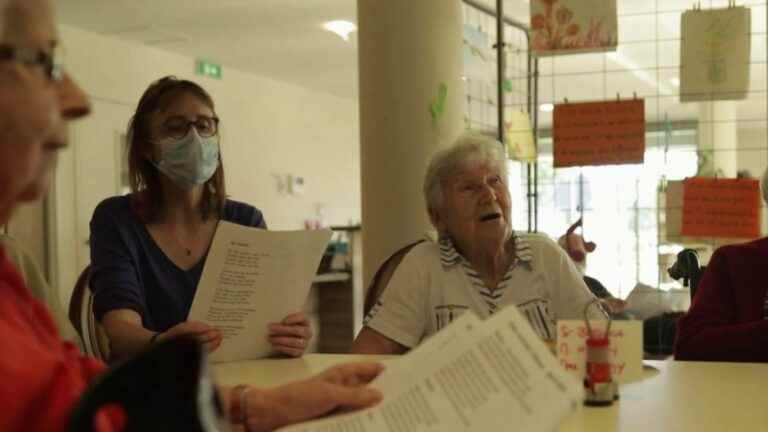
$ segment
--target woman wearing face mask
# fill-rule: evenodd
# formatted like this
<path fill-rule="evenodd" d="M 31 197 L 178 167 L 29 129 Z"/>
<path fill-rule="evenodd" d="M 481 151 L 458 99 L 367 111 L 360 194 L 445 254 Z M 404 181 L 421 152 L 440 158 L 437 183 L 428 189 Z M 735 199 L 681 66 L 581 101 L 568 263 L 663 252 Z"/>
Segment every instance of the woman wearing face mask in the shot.
<path fill-rule="evenodd" d="M 212 97 L 194 82 L 165 77 L 152 84 L 144 93 L 128 128 L 130 181 L 132 193 L 126 196 L 112 197 L 98 204 L 91 221 L 91 260 L 90 286 L 94 293 L 94 310 L 109 336 L 113 358 L 122 358 L 138 352 L 156 341 L 181 336 L 194 336 L 214 350 L 221 342 L 221 332 L 200 322 L 185 321 L 193 300 L 213 235 L 220 220 L 266 229 L 262 213 L 252 206 L 227 199 L 219 143 L 219 124 Z M 269 339 L 276 351 L 291 356 L 302 356 L 312 335 L 308 319 L 301 312 L 287 316 L 282 322 L 269 324 Z"/>

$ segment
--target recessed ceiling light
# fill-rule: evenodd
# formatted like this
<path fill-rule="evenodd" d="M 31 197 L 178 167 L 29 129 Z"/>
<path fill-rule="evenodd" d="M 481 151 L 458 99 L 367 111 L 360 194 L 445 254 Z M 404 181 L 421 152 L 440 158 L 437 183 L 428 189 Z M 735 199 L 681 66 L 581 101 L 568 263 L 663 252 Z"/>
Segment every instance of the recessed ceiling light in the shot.
<path fill-rule="evenodd" d="M 551 103 L 544 103 L 539 106 L 540 111 L 545 112 L 552 112 L 554 109 L 554 105 Z"/>
<path fill-rule="evenodd" d="M 670 83 L 675 87 L 680 87 L 680 82 L 679 78 L 675 77 L 674 77 L 670 79 Z"/>
<path fill-rule="evenodd" d="M 357 30 L 357 28 L 355 24 L 349 21 L 341 20 L 335 20 L 333 21 L 325 22 L 322 27 L 327 30 L 336 34 L 344 40 L 349 42 L 349 35 L 353 32 Z"/>

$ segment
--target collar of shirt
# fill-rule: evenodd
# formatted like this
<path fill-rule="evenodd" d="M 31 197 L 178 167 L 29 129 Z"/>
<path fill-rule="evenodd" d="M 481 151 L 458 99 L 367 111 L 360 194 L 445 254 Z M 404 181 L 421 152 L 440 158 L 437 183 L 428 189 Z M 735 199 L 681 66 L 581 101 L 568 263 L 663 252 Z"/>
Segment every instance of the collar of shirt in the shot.
<path fill-rule="evenodd" d="M 518 235 L 513 231 L 511 235 L 514 239 L 513 243 L 515 248 L 512 252 L 515 256 L 515 260 L 512 266 L 514 268 L 521 264 L 531 272 L 533 269 L 533 256 L 530 244 L 527 240 Z M 468 260 L 459 253 L 455 246 L 453 239 L 449 236 L 441 236 L 438 242 L 440 250 L 441 262 L 444 268 L 447 269 Z"/>

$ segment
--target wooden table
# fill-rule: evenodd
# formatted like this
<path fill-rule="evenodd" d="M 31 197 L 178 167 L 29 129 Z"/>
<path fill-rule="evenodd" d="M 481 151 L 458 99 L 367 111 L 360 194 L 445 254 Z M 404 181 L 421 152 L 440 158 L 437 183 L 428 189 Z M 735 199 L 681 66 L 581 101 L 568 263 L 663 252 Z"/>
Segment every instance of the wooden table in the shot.
<path fill-rule="evenodd" d="M 660 432 L 673 431 L 722 432 L 731 431 L 768 432 L 768 364 L 649 361 L 642 380 L 620 386 L 621 400 L 609 407 L 601 408 L 583 407 L 562 424 L 559 432 L 592 431 L 647 431 Z M 223 384 L 251 383 L 260 386 L 274 386 L 313 375 L 332 365 L 348 361 L 377 360 L 385 363 L 397 359 L 390 356 L 374 356 L 310 354 L 301 359 L 272 359 L 216 364 L 214 370 L 217 381 Z"/>

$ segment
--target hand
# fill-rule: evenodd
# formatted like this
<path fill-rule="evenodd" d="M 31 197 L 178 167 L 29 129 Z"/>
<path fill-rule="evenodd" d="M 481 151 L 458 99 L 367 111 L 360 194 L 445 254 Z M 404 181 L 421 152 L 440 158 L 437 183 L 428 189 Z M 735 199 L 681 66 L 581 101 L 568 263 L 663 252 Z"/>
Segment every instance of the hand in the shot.
<path fill-rule="evenodd" d="M 194 321 L 187 321 L 179 324 L 160 334 L 157 338 L 159 340 L 166 340 L 181 337 L 186 337 L 195 338 L 207 348 L 209 352 L 213 352 L 220 346 L 222 339 L 222 335 L 220 331 L 203 323 Z"/>
<path fill-rule="evenodd" d="M 250 432 L 272 430 L 287 425 L 315 418 L 339 409 L 358 409 L 375 405 L 383 398 L 379 391 L 365 386 L 383 370 L 383 365 L 364 361 L 363 363 L 351 363 L 335 366 L 309 379 L 266 390 L 250 389 L 247 395 L 246 416 Z"/>
<path fill-rule="evenodd" d="M 604 299 L 604 302 L 610 307 L 610 312 L 615 314 L 623 312 L 627 306 L 627 302 L 623 300 L 619 299 L 612 298 L 610 299 Z"/>
<path fill-rule="evenodd" d="M 268 326 L 268 339 L 275 350 L 283 354 L 293 357 L 301 357 L 307 348 L 313 335 L 309 320 L 304 313 L 295 313 L 287 316 L 279 323 L 270 323 Z"/>

